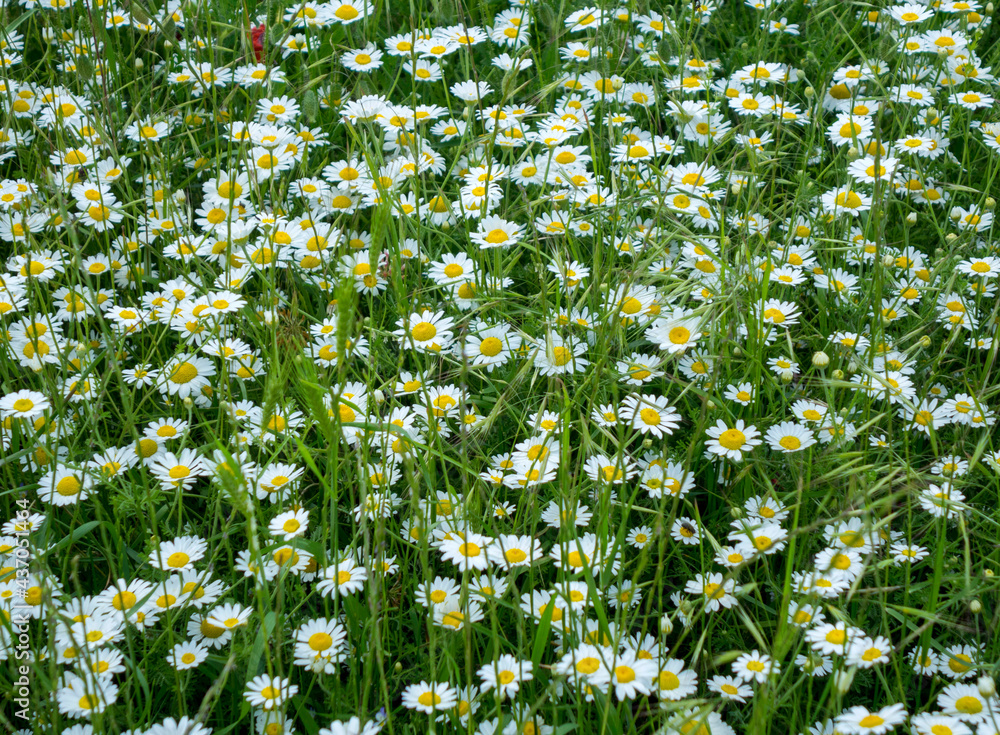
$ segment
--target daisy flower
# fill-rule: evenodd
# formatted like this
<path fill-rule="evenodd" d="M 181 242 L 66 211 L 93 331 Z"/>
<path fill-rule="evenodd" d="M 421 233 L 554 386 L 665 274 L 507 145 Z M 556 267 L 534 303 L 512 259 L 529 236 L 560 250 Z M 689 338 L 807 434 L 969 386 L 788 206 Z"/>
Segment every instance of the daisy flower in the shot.
<path fill-rule="evenodd" d="M 629 395 L 622 403 L 620 414 L 623 421 L 628 422 L 631 427 L 643 434 L 651 434 L 658 438 L 672 434 L 680 424 L 681 416 L 673 407 L 669 405 L 666 397 L 653 395 Z"/>
<path fill-rule="evenodd" d="M 481 691 L 495 690 L 497 695 L 501 700 L 516 697 L 522 682 L 529 681 L 534 677 L 532 671 L 533 665 L 531 661 L 522 661 L 511 655 L 502 655 L 492 663 L 483 665 L 477 672 L 482 682 Z"/>
<path fill-rule="evenodd" d="M 772 450 L 784 453 L 791 453 L 803 450 L 815 444 L 816 440 L 812 433 L 804 427 L 794 422 L 786 421 L 769 428 L 764 437 Z"/>
<path fill-rule="evenodd" d="M 714 427 L 710 427 L 705 433 L 710 437 L 706 444 L 708 451 L 713 454 L 740 463 L 744 458 L 745 454 L 761 443 L 757 429 L 751 425 L 746 425 L 741 418 L 731 427 L 720 418 Z"/>
<path fill-rule="evenodd" d="M 149 562 L 152 567 L 171 572 L 192 571 L 194 563 L 204 558 L 208 546 L 206 541 L 196 536 L 183 536 L 167 541 L 163 541 L 150 555 Z"/>
<path fill-rule="evenodd" d="M 612 686 L 616 697 L 620 700 L 636 698 L 640 694 L 648 696 L 652 691 L 654 678 L 658 675 L 658 667 L 654 660 L 638 658 L 634 652 L 627 650 L 612 658 L 603 660 L 602 665 L 589 679 L 592 685 L 600 689 L 610 691 Z"/>
<path fill-rule="evenodd" d="M 260 707 L 265 710 L 272 710 L 280 707 L 299 691 L 299 686 L 291 684 L 291 679 L 262 674 L 247 682 L 244 692 L 244 699 L 252 706 Z"/>
<path fill-rule="evenodd" d="M 704 599 L 705 608 L 706 612 L 714 612 L 722 608 L 730 608 L 738 602 L 733 594 L 736 582 L 732 579 L 725 579 L 723 575 L 718 573 L 709 574 L 697 574 L 694 579 L 687 582 L 685 586 L 685 591 L 693 595 L 698 595 Z"/>
<path fill-rule="evenodd" d="M 431 715 L 438 711 L 445 711 L 453 709 L 457 702 L 457 692 L 451 685 L 445 682 L 439 683 L 431 683 L 423 681 L 410 685 L 405 688 L 402 695 L 402 703 L 407 708 Z"/>
<path fill-rule="evenodd" d="M 754 681 L 760 684 L 766 683 L 772 674 L 776 675 L 780 673 L 780 664 L 769 656 L 755 649 L 751 652 L 742 654 L 732 663 L 732 669 L 735 676 L 743 681 L 750 682 Z"/>
<path fill-rule="evenodd" d="M 907 714 L 903 704 L 893 704 L 874 711 L 862 706 L 855 706 L 843 712 L 835 718 L 836 729 L 845 735 L 862 735 L 870 733 L 872 735 L 880 735 L 891 731 L 906 721 Z"/>

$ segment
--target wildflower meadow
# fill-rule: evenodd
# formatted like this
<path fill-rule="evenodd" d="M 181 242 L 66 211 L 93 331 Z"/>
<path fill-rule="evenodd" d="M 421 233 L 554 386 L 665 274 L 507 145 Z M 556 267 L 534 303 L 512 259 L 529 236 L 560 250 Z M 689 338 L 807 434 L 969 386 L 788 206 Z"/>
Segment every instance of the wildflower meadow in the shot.
<path fill-rule="evenodd" d="M 998 735 L 1000 731 L 1000 365 L 1000 227 L 994 217 L 1000 186 L 1000 32 L 983 0 L 627 0 L 7 0 L 0 23 L 0 731 L 60 735 L 660 734 L 665 735 Z"/>

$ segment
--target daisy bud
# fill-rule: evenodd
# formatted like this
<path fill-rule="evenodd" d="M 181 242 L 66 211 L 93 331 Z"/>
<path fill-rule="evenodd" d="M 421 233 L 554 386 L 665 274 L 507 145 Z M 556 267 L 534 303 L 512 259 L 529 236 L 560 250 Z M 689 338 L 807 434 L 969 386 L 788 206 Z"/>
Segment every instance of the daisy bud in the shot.
<path fill-rule="evenodd" d="M 398 661 L 397 661 L 394 666 L 394 672 L 398 674 L 402 672 L 403 668 L 402 663 Z"/>
<path fill-rule="evenodd" d="M 994 576 L 994 571 L 991 569 L 986 569 L 984 572 L 984 576 L 990 578 Z"/>
<path fill-rule="evenodd" d="M 935 107 L 931 107 L 926 110 L 924 115 L 925 121 L 929 124 L 933 124 L 938 118 L 938 112 Z"/>
<path fill-rule="evenodd" d="M 907 226 L 912 226 L 916 224 L 917 220 L 917 212 L 911 212 L 905 217 L 905 222 Z"/>
<path fill-rule="evenodd" d="M 822 351 L 817 351 L 812 358 L 812 363 L 815 367 L 823 369 L 829 365 L 830 359 L 826 353 Z"/>
<path fill-rule="evenodd" d="M 383 391 L 377 388 L 374 392 L 374 396 L 377 403 L 384 403 L 385 399 L 385 395 Z"/>
<path fill-rule="evenodd" d="M 856 669 L 855 667 L 851 667 L 845 671 L 838 671 L 834 676 L 834 683 L 837 690 L 842 696 L 850 690 L 852 684 Z"/>
<path fill-rule="evenodd" d="M 980 695 L 987 699 L 993 697 L 996 693 L 996 683 L 992 677 L 988 675 L 983 675 L 977 681 L 977 688 Z"/>
<path fill-rule="evenodd" d="M 749 49 L 749 45 L 747 42 L 743 42 L 741 45 L 741 49 L 745 51 Z"/>
<path fill-rule="evenodd" d="M 815 96 L 815 89 L 811 86 L 807 86 L 804 91 L 805 96 L 810 99 Z"/>
<path fill-rule="evenodd" d="M 743 512 L 741 507 L 736 506 L 731 506 L 730 511 L 731 516 L 735 519 L 739 519 L 743 516 Z"/>
<path fill-rule="evenodd" d="M 929 348 L 931 345 L 931 338 L 927 335 L 923 335 L 919 342 L 920 347 L 925 348 Z"/>
<path fill-rule="evenodd" d="M 985 7 L 985 11 L 986 15 L 992 15 L 994 11 L 994 4 L 990 1 Z"/>
<path fill-rule="evenodd" d="M 836 369 L 832 374 L 833 379 L 838 380 L 843 380 L 844 378 L 844 373 L 842 370 Z"/>
<path fill-rule="evenodd" d="M 855 160 L 860 157 L 861 153 L 857 147 L 852 146 L 848 149 L 847 154 L 849 160 Z"/>
<path fill-rule="evenodd" d="M 167 40 L 165 41 L 164 42 L 164 49 L 168 51 L 172 49 L 174 45 L 171 41 Z"/>
<path fill-rule="evenodd" d="M 944 59 L 946 58 L 950 55 L 949 51 L 945 48 L 942 48 L 938 49 L 937 54 L 940 58 Z"/>
<path fill-rule="evenodd" d="M 603 293 L 607 293 L 609 290 L 609 284 L 605 282 L 604 282 L 600 284 L 600 291 Z"/>
<path fill-rule="evenodd" d="M 743 353 L 742 349 L 738 346 L 733 347 L 733 356 L 736 357 L 742 357 Z"/>
<path fill-rule="evenodd" d="M 992 197 L 988 197 L 985 201 L 984 206 L 986 210 L 991 211 L 995 208 L 996 204 L 996 200 Z"/>
<path fill-rule="evenodd" d="M 950 233 L 946 236 L 946 240 L 949 244 L 953 244 L 960 237 L 956 234 L 954 233 Z"/>
<path fill-rule="evenodd" d="M 981 601 L 977 599 L 973 599 L 969 604 L 969 610 L 974 614 L 978 614 L 982 612 L 983 607 Z"/>
<path fill-rule="evenodd" d="M 894 257 L 891 255 L 885 255 L 882 259 L 882 263 L 884 267 L 891 267 L 894 265 L 895 261 Z"/>
<path fill-rule="evenodd" d="M 739 195 L 743 188 L 741 182 L 736 181 L 731 184 L 731 190 L 734 195 Z"/>
<path fill-rule="evenodd" d="M 660 620 L 660 631 L 662 635 L 666 635 L 670 634 L 673 630 L 673 623 L 667 614 L 663 614 Z"/>
<path fill-rule="evenodd" d="M 790 384 L 795 376 L 791 372 L 784 372 L 781 376 L 782 382 L 786 384 Z"/>
<path fill-rule="evenodd" d="M 184 398 L 182 402 L 185 407 L 186 408 L 190 409 L 193 405 L 193 401 L 189 396 Z"/>
<path fill-rule="evenodd" d="M 144 67 L 144 63 L 142 59 L 140 58 L 136 58 L 134 64 L 135 68 L 138 70 L 142 70 Z"/>

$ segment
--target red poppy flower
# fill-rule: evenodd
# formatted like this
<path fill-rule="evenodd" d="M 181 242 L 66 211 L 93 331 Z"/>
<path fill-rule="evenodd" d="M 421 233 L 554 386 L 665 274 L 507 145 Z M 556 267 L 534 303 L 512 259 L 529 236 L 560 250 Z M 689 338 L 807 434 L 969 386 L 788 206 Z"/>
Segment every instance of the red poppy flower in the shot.
<path fill-rule="evenodd" d="M 263 23 L 258 26 L 251 29 L 251 39 L 253 51 L 257 62 L 260 63 L 263 61 L 264 53 L 264 47 L 263 42 L 266 31 L 266 24 Z"/>

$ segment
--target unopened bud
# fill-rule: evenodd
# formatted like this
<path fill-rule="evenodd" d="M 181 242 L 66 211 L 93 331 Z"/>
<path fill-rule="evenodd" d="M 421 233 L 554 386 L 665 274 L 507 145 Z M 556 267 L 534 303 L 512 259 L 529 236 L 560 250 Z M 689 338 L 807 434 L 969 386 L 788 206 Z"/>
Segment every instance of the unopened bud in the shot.
<path fill-rule="evenodd" d="M 164 42 L 164 49 L 168 51 L 172 49 L 174 45 L 171 41 L 167 40 L 165 41 Z"/>
<path fill-rule="evenodd" d="M 193 401 L 190 396 L 183 398 L 183 404 L 186 408 L 190 409 L 193 405 Z"/>
<path fill-rule="evenodd" d="M 992 15 L 994 11 L 994 4 L 990 1 L 985 7 L 985 11 L 986 15 Z"/>
<path fill-rule="evenodd" d="M 733 356 L 736 357 L 742 357 L 743 353 L 742 349 L 738 346 L 733 347 Z"/>
<path fill-rule="evenodd" d="M 804 93 L 807 98 L 812 98 L 815 94 L 815 89 L 811 86 L 809 86 L 805 88 Z"/>
<path fill-rule="evenodd" d="M 927 335 L 923 335 L 919 341 L 919 347 L 926 349 L 931 346 L 931 338 Z"/>
<path fill-rule="evenodd" d="M 660 623 L 660 631 L 662 635 L 666 635 L 670 634 L 673 630 L 673 624 L 668 615 L 665 614 L 661 616 Z"/>
<path fill-rule="evenodd" d="M 848 149 L 847 154 L 849 160 L 855 160 L 860 157 L 861 153 L 857 147 L 852 146 Z"/>
<path fill-rule="evenodd" d="M 394 666 L 394 672 L 397 674 L 401 673 L 403 669 L 402 663 L 398 661 L 397 661 Z"/>
<path fill-rule="evenodd" d="M 993 678 L 988 675 L 983 675 L 977 681 L 977 689 L 981 696 L 987 699 L 992 697 L 997 693 L 996 684 Z"/>
<path fill-rule="evenodd" d="M 794 378 L 793 374 L 789 372 L 785 372 L 781 374 L 781 379 L 784 384 L 790 384 Z"/>
<path fill-rule="evenodd" d="M 709 399 L 706 403 L 706 407 L 710 410 L 714 410 L 718 407 L 717 406 L 714 401 L 710 400 Z"/>
<path fill-rule="evenodd" d="M 374 396 L 377 403 L 384 403 L 385 399 L 385 395 L 383 391 L 377 388 L 374 392 Z"/>
<path fill-rule="evenodd" d="M 990 211 L 994 210 L 996 204 L 996 200 L 992 197 L 988 197 L 985 201 L 984 205 L 985 209 Z"/>
<path fill-rule="evenodd" d="M 945 239 L 949 244 L 953 244 L 960 237 L 955 233 L 949 233 Z"/>
<path fill-rule="evenodd" d="M 858 368 L 858 364 L 855 360 L 851 360 L 847 367 L 847 372 L 852 374 L 857 372 Z"/>
<path fill-rule="evenodd" d="M 838 368 L 837 370 L 833 371 L 832 375 L 833 379 L 838 380 L 844 380 L 844 372 Z"/>
<path fill-rule="evenodd" d="M 651 439 L 647 437 L 647 438 L 643 440 L 642 444 L 643 448 L 650 448 L 652 445 L 652 439 Z"/>
<path fill-rule="evenodd" d="M 142 70 L 144 67 L 144 63 L 142 59 L 140 58 L 136 58 L 134 64 L 135 68 L 138 70 Z"/>
<path fill-rule="evenodd" d="M 951 210 L 949 215 L 950 219 L 957 222 L 961 219 L 961 212 L 957 207 Z"/>
<path fill-rule="evenodd" d="M 906 225 L 911 226 L 915 225 L 917 221 L 917 212 L 911 212 L 906 216 L 905 221 Z"/>
<path fill-rule="evenodd" d="M 830 359 L 826 353 L 822 351 L 817 351 L 812 358 L 812 364 L 818 368 L 824 368 L 829 365 Z"/>
<path fill-rule="evenodd" d="M 854 677 L 856 669 L 852 667 L 844 671 L 837 671 L 834 677 L 834 683 L 837 690 L 842 696 L 850 690 Z"/>
<path fill-rule="evenodd" d="M 895 258 L 891 255 L 884 255 L 882 259 L 882 265 L 885 267 L 890 267 L 894 266 L 895 262 Z"/>
<path fill-rule="evenodd" d="M 982 612 L 983 607 L 981 601 L 977 599 L 973 599 L 969 604 L 969 608 L 970 612 L 974 614 L 978 614 Z"/>

